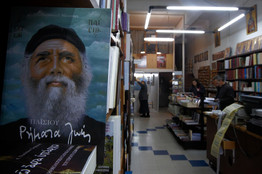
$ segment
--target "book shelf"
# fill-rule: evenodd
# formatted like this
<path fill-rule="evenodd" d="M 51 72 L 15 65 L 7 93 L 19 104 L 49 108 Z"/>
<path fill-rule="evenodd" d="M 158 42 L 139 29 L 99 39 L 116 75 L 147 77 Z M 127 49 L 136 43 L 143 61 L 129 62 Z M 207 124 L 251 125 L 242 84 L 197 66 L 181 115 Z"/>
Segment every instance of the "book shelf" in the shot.
<path fill-rule="evenodd" d="M 210 77 L 211 75 L 210 66 L 202 66 L 204 67 L 200 67 L 198 71 L 198 79 L 201 84 L 206 88 L 210 85 Z"/>
<path fill-rule="evenodd" d="M 121 174 L 125 173 L 125 171 L 130 171 L 131 155 L 132 128 L 131 121 L 132 123 L 131 112 L 131 104 L 130 100 L 131 96 L 130 84 L 132 80 L 132 76 L 129 75 L 134 73 L 132 54 L 132 42 L 129 31 L 129 15 L 126 11 L 126 1 L 120 0 L 112 0 L 111 2 L 115 4 L 112 10 L 113 25 L 112 29 L 111 40 L 111 46 L 115 46 L 119 48 L 120 53 L 118 59 L 118 68 L 116 81 L 115 106 L 112 110 L 111 115 L 121 115 L 121 149 L 117 149 L 121 152 L 120 162 L 121 164 L 120 171 L 116 171 L 116 173 Z"/>
<path fill-rule="evenodd" d="M 262 94 L 262 71 L 261 73 L 262 65 L 262 49 L 261 49 L 249 52 L 228 57 L 224 59 L 225 75 L 226 79 L 231 86 L 232 86 L 236 93 L 237 99 L 239 99 L 239 96 L 243 93 L 247 93 L 252 94 L 250 93 L 258 94 Z"/>

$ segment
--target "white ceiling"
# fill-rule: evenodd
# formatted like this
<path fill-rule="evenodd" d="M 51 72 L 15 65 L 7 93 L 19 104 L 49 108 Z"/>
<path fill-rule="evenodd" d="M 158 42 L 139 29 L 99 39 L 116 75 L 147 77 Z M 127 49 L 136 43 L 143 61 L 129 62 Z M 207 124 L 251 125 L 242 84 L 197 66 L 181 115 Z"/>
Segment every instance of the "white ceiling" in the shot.
<path fill-rule="evenodd" d="M 127 11 L 130 15 L 130 25 L 131 29 L 138 28 L 143 29 L 147 12 L 150 6 L 158 6 L 156 5 L 163 6 L 173 5 L 184 6 L 194 6 L 192 5 L 199 6 L 228 6 L 245 7 L 249 0 L 127 0 Z M 177 11 L 157 10 L 153 10 L 151 14 L 152 14 L 150 19 L 149 28 L 178 28 L 177 24 L 178 25 L 182 18 L 182 16 L 185 16 L 185 28 L 193 28 L 206 30 L 210 30 L 210 26 L 213 20 L 218 18 L 218 16 L 225 15 L 229 15 L 229 12 L 195 12 Z"/>

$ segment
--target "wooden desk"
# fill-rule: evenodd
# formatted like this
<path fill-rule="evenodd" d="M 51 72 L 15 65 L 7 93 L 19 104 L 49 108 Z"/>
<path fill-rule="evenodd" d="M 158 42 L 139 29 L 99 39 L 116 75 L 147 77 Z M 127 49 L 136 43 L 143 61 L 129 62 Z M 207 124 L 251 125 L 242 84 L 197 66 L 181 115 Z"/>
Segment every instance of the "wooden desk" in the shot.
<path fill-rule="evenodd" d="M 220 160 L 220 172 L 223 174 L 262 174 L 262 136 L 256 134 L 249 131 L 243 126 L 235 125 L 231 124 L 228 129 L 225 135 L 225 138 L 235 142 L 236 146 L 235 153 L 235 162 L 236 163 L 232 164 L 232 159 L 233 157 L 232 152 L 228 151 L 227 150 L 226 155 L 221 155 Z M 212 168 L 216 169 L 216 159 L 210 153 L 212 143 L 215 135 L 217 131 L 217 116 L 207 116 L 207 157 Z"/>

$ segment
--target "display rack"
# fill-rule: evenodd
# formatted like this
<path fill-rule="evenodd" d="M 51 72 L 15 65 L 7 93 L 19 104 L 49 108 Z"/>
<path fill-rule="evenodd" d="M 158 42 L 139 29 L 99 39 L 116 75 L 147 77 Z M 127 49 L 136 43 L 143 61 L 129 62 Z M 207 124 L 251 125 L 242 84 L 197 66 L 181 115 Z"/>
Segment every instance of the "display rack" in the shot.
<path fill-rule="evenodd" d="M 171 81 L 172 85 L 171 90 L 171 95 L 169 97 L 169 104 L 171 104 L 171 105 L 175 103 L 175 95 L 176 95 L 183 92 L 183 78 L 182 71 L 175 71 L 172 73 L 172 77 L 173 76 Z"/>
<path fill-rule="evenodd" d="M 178 93 L 183 92 L 183 75 L 182 71 L 175 71 L 171 74 L 173 75 L 172 82 L 172 94 L 174 94 Z"/>
<path fill-rule="evenodd" d="M 172 120 L 167 120 L 166 122 L 167 126 L 173 134 L 179 144 L 181 144 L 183 148 L 188 149 L 205 149 L 206 141 L 205 128 L 205 124 L 203 111 L 210 108 L 205 108 L 202 104 L 199 108 L 199 105 L 195 102 L 187 101 L 192 99 L 186 99 L 186 96 L 184 99 L 179 97 L 180 98 L 175 100 L 177 102 L 172 104 L 174 108 L 173 110 L 169 109 L 173 116 Z"/>

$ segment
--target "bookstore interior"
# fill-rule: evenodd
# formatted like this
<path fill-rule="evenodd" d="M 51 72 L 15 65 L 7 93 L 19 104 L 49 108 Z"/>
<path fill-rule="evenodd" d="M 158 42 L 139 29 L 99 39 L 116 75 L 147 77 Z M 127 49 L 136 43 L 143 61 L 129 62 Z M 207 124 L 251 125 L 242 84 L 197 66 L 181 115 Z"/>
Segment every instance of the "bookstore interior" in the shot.
<path fill-rule="evenodd" d="M 262 173 L 262 0 L 212 0 L 188 1 L 172 0 L 161 1 L 151 0 L 52 0 L 39 1 L 27 0 L 20 1 L 15 0 L 7 4 L 1 14 L 7 18 L 2 21 L 1 40 L 1 96 L 0 137 L 1 141 L 0 164 L 2 173 L 36 174 L 48 173 L 121 174 L 203 174 Z"/>

